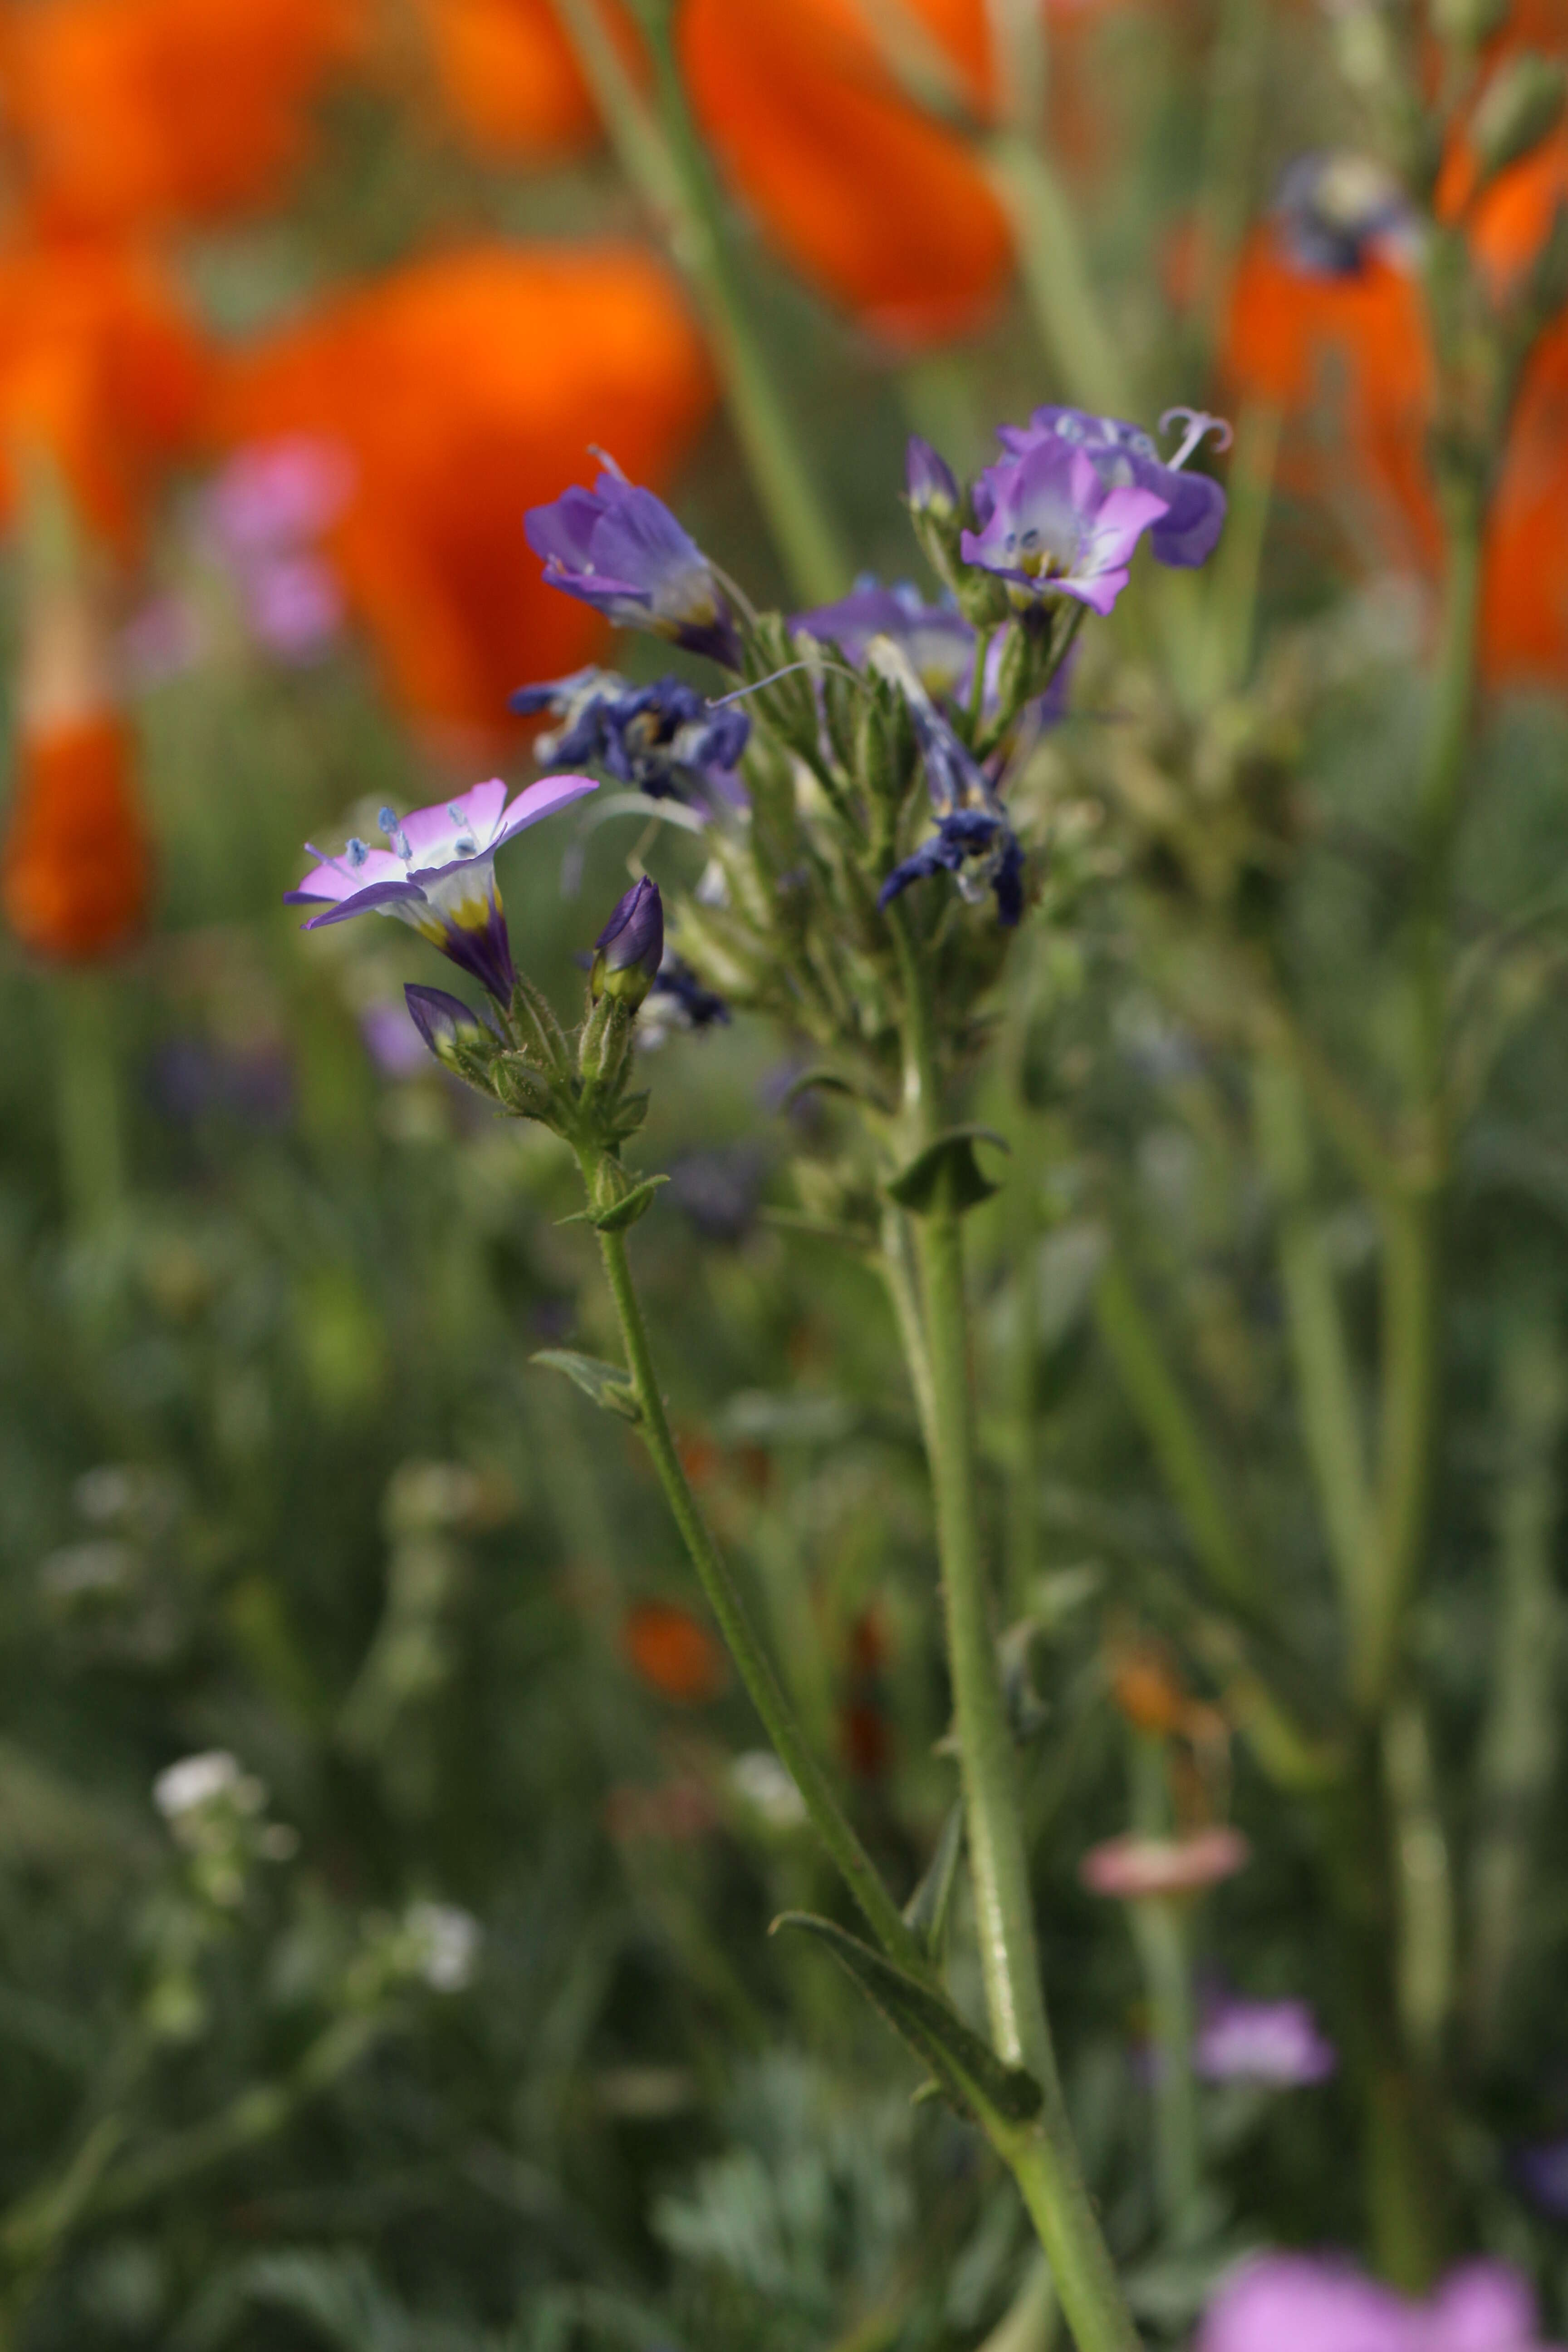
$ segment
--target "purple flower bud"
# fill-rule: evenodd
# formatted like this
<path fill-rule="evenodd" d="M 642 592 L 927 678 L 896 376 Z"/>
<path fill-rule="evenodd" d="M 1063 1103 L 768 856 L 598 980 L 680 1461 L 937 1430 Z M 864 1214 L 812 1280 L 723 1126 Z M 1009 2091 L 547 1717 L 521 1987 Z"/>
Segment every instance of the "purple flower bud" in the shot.
<path fill-rule="evenodd" d="M 959 505 L 959 487 L 951 467 L 931 444 L 919 435 L 909 436 L 906 457 L 906 491 L 910 509 L 918 514 L 930 513 L 943 520 L 956 512 Z"/>
<path fill-rule="evenodd" d="M 405 984 L 405 995 L 410 1017 L 431 1054 L 445 1065 L 452 1065 L 458 1048 L 472 1048 L 500 1039 L 500 1027 L 488 1007 L 480 1013 L 449 992 L 424 985 Z"/>
<path fill-rule="evenodd" d="M 662 903 L 657 884 L 645 875 L 623 896 L 596 941 L 589 984 L 595 1001 L 606 993 L 636 1009 L 644 1001 L 654 984 L 663 955 L 664 935 Z"/>

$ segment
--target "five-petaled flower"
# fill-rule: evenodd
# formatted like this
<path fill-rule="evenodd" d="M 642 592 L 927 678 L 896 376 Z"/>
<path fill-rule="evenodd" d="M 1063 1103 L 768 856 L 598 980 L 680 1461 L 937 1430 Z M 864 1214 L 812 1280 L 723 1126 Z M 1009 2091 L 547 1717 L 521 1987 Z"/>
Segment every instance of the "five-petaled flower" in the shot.
<path fill-rule="evenodd" d="M 729 704 L 714 705 L 690 686 L 670 675 L 645 687 L 636 687 L 614 672 L 591 666 L 562 678 L 521 688 L 509 699 L 511 709 L 524 717 L 548 711 L 560 724 L 536 739 L 535 754 L 543 764 L 598 766 L 618 781 L 651 797 L 713 798 L 735 806 L 745 795 L 735 772 L 752 732 L 749 715 Z"/>
<path fill-rule="evenodd" d="M 524 519 L 529 545 L 543 559 L 545 581 L 599 610 L 617 625 L 651 631 L 732 668 L 740 666 L 741 649 L 734 614 L 709 560 L 656 494 L 607 469 L 600 474 L 592 491 L 574 486 L 551 504 L 531 509 Z"/>
<path fill-rule="evenodd" d="M 1024 448 L 982 472 L 973 492 L 979 530 L 963 530 L 960 544 L 963 560 L 1005 580 L 1020 610 L 1047 596 L 1068 596 L 1106 615 L 1129 581 L 1131 559 L 1142 533 L 1170 510 L 1170 501 L 1132 482 L 1110 488 L 1085 447 L 1053 432 L 1031 436 Z"/>
<path fill-rule="evenodd" d="M 1211 434 L 1221 450 L 1228 446 L 1232 433 L 1226 420 L 1184 406 L 1169 409 L 1160 421 L 1163 432 L 1175 420 L 1184 427 L 1180 443 L 1170 459 L 1161 458 L 1154 439 L 1139 425 L 1070 407 L 1045 405 L 1035 409 L 1026 427 L 999 427 L 998 437 L 1010 456 L 1021 459 L 1041 445 L 1061 444 L 1084 451 L 1107 491 L 1134 488 L 1164 503 L 1164 511 L 1153 519 L 1150 531 L 1150 550 L 1160 563 L 1177 568 L 1196 568 L 1213 552 L 1224 523 L 1227 501 L 1222 486 L 1209 476 L 1184 469 Z"/>
<path fill-rule="evenodd" d="M 494 877 L 494 854 L 510 837 L 597 787 L 595 779 L 574 774 L 547 777 L 507 803 L 505 785 L 496 778 L 480 783 L 448 803 L 427 806 L 401 820 L 388 808 L 380 816 L 389 848 L 377 850 L 353 837 L 342 853 L 331 858 L 307 844 L 321 861 L 285 898 L 290 904 L 324 903 L 325 911 L 309 918 L 304 929 L 316 929 L 374 910 L 407 921 L 451 960 L 474 975 L 504 1004 L 511 996 L 515 976 L 506 924 Z"/>

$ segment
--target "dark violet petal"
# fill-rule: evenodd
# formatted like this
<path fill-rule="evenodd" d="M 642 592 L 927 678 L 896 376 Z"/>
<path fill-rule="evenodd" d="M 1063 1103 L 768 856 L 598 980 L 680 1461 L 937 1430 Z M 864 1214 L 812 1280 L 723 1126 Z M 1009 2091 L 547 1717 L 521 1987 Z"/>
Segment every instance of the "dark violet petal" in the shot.
<path fill-rule="evenodd" d="M 405 996 L 410 1016 L 430 1052 L 440 1059 L 442 1046 L 468 1042 L 479 1042 L 487 1031 L 498 1040 L 501 1034 L 498 1021 L 489 1006 L 479 1012 L 450 992 L 432 987 L 410 983 L 405 985 Z"/>
<path fill-rule="evenodd" d="M 328 926 L 375 909 L 400 903 L 424 901 L 425 893 L 418 884 L 407 881 L 386 881 L 373 884 L 330 907 L 323 912 L 310 919 L 302 928 L 311 929 Z M 299 893 L 291 893 L 286 902 L 305 903 Z"/>
<path fill-rule="evenodd" d="M 1208 475 L 1176 472 L 1161 467 L 1159 482 L 1149 480 L 1148 487 L 1168 500 L 1168 512 L 1152 525 L 1150 534 L 1151 550 L 1158 562 L 1175 568 L 1193 568 L 1202 564 L 1214 551 L 1226 520 L 1227 502 L 1225 488 Z"/>

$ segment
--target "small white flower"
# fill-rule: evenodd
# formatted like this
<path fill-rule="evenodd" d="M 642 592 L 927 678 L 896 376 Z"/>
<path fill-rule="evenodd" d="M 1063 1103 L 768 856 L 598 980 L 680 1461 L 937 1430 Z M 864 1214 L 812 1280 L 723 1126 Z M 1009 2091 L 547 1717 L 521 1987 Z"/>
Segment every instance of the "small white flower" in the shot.
<path fill-rule="evenodd" d="M 410 1906 L 405 1918 L 406 1927 L 420 1948 L 416 1969 L 431 1990 L 443 1993 L 461 1991 L 470 1982 L 481 1938 L 480 1925 L 469 1913 L 457 1906 L 419 1900 Z"/>
<path fill-rule="evenodd" d="M 153 1799 L 158 1810 L 171 1822 L 224 1798 L 241 1804 L 242 1810 L 254 1811 L 256 1806 L 244 1804 L 239 1793 L 248 1780 L 233 1753 L 216 1749 L 189 1756 L 166 1768 L 153 1782 Z"/>
<path fill-rule="evenodd" d="M 777 1758 L 768 1749 L 747 1750 L 734 1759 L 728 1770 L 732 1790 L 741 1801 L 753 1809 L 771 1829 L 783 1832 L 801 1826 L 806 1820 L 806 1810 L 796 1783 Z"/>

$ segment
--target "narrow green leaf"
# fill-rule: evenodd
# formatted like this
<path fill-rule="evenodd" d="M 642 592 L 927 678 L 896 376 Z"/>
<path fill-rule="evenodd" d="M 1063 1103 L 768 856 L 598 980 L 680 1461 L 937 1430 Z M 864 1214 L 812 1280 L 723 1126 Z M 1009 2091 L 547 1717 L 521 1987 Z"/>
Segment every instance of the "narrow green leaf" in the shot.
<path fill-rule="evenodd" d="M 657 1190 L 669 1181 L 668 1176 L 658 1174 L 646 1180 L 606 1209 L 590 1214 L 589 1220 L 597 1231 L 604 1233 L 618 1233 L 626 1230 L 638 1221 L 652 1205 Z"/>
<path fill-rule="evenodd" d="M 984 1127 L 968 1126 L 951 1129 L 937 1138 L 888 1183 L 887 1191 L 899 1204 L 917 1213 L 944 1209 L 961 1213 L 991 1197 L 1000 1188 L 984 1175 L 974 1156 L 974 1141 L 986 1140 L 1006 1152 L 1010 1148 L 1005 1138 Z"/>
<path fill-rule="evenodd" d="M 798 1928 L 822 1940 L 923 2063 L 933 2070 L 950 2095 L 964 2105 L 984 2105 L 1016 2125 L 1030 2122 L 1044 2102 L 1040 2086 L 1026 2070 L 1006 2065 L 942 1997 L 831 1921 L 814 1915 L 790 1911 L 773 1921 L 770 1934 L 784 1928 Z"/>
<path fill-rule="evenodd" d="M 560 1371 L 596 1404 L 632 1423 L 640 1422 L 643 1413 L 625 1370 L 600 1360 L 573 1350 L 551 1349 L 533 1353 L 531 1362 Z"/>
<path fill-rule="evenodd" d="M 904 1918 L 932 1958 L 937 1958 L 944 1938 L 963 1837 L 963 1809 L 961 1801 L 955 1801 L 949 1811 L 931 1862 L 904 1908 Z"/>

